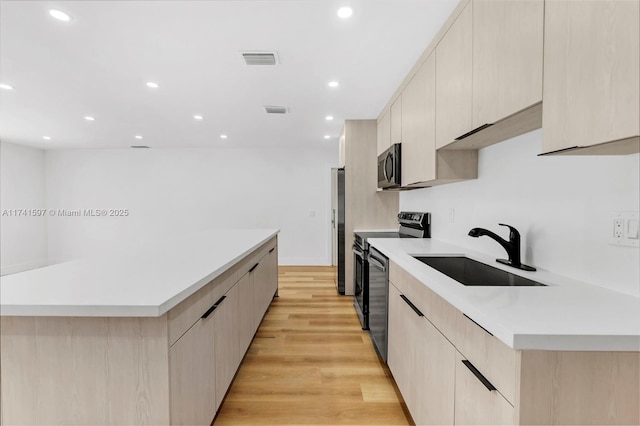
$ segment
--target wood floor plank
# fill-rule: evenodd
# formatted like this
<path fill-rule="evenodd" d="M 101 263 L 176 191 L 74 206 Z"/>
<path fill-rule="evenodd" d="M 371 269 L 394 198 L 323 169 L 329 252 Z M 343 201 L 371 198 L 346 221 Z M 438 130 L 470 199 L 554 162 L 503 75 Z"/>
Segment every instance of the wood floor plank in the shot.
<path fill-rule="evenodd" d="M 279 267 L 279 297 L 274 300 L 259 329 L 214 422 L 215 425 L 401 425 L 412 424 L 400 395 L 386 365 L 378 358 L 367 332 L 362 330 L 353 306 L 353 298 L 337 295 L 335 287 L 335 267 Z"/>

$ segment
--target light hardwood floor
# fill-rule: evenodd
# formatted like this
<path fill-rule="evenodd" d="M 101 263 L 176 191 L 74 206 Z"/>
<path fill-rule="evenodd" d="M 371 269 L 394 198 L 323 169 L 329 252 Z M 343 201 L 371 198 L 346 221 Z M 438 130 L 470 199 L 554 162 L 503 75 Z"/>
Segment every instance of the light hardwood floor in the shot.
<path fill-rule="evenodd" d="M 277 424 L 282 425 L 405 425 L 412 424 L 386 365 L 377 357 L 368 334 L 362 331 L 353 306 L 353 297 L 337 296 L 334 279 L 335 271 L 332 267 L 279 267 L 279 297 L 274 300 L 257 333 L 213 425 Z"/>

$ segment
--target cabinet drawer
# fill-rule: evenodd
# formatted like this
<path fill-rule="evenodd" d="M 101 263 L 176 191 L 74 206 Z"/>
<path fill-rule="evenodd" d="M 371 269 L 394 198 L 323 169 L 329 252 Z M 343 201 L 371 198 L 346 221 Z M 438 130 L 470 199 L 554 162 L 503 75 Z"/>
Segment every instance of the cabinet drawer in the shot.
<path fill-rule="evenodd" d="M 466 359 L 458 352 L 456 353 L 455 382 L 454 422 L 458 425 L 515 425 L 515 409 L 501 394 L 488 388 L 488 384 L 483 383 L 481 373 L 471 364 L 463 363 Z"/>
<path fill-rule="evenodd" d="M 175 307 L 169 311 L 168 315 L 169 339 L 169 344 L 173 345 L 216 301 L 232 287 L 237 282 L 237 267 L 234 266 L 219 276 Z"/>
<path fill-rule="evenodd" d="M 509 402 L 514 403 L 515 399 L 516 373 L 516 362 L 517 352 L 509 347 L 462 313 L 458 311 L 456 325 L 456 346 L 463 356 L 473 364 L 498 390 Z"/>
<path fill-rule="evenodd" d="M 400 293 L 407 297 L 425 316 L 430 317 L 431 310 L 430 308 L 432 304 L 431 300 L 433 293 L 425 285 L 421 283 L 407 272 L 396 264 L 391 262 L 390 270 L 389 274 L 391 283 L 396 286 Z"/>
<path fill-rule="evenodd" d="M 450 341 L 455 345 L 457 309 L 442 298 L 395 263 L 391 261 L 390 272 L 390 281 L 418 307 L 432 324 Z"/>
<path fill-rule="evenodd" d="M 238 273 L 237 277 L 240 278 L 252 269 L 255 265 L 259 263 L 261 258 L 262 258 L 267 254 L 276 247 L 277 242 L 277 238 L 276 236 L 259 247 L 238 264 Z"/>

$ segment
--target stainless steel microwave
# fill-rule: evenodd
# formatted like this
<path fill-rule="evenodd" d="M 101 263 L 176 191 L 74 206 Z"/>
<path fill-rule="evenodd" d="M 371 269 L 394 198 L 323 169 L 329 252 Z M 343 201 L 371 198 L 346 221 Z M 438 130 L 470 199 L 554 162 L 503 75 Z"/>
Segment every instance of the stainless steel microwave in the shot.
<path fill-rule="evenodd" d="M 378 165 L 377 169 L 378 181 L 378 188 L 388 189 L 389 188 L 399 188 L 401 185 L 401 155 L 400 150 L 401 144 L 397 143 L 392 145 L 391 147 L 378 156 Z"/>

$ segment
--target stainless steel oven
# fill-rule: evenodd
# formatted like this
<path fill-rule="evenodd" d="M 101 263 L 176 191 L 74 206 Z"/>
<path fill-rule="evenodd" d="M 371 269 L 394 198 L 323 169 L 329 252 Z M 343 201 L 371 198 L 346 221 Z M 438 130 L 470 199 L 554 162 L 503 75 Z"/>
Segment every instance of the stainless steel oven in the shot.
<path fill-rule="evenodd" d="M 356 237 L 353 247 L 353 261 L 354 289 L 355 301 L 354 305 L 359 318 L 363 330 L 368 330 L 369 326 L 368 321 L 368 286 L 363 285 L 368 279 L 368 275 L 367 256 L 365 252 L 365 248 L 359 244 L 358 239 Z"/>
<path fill-rule="evenodd" d="M 398 215 L 399 231 L 387 231 L 357 230 L 354 232 L 353 255 L 353 269 L 354 289 L 355 299 L 354 304 L 364 330 L 369 329 L 370 322 L 369 319 L 370 306 L 369 299 L 369 272 L 368 255 L 370 247 L 367 241 L 371 238 L 407 238 L 411 237 L 420 238 L 430 238 L 430 214 L 422 212 L 402 212 Z"/>

